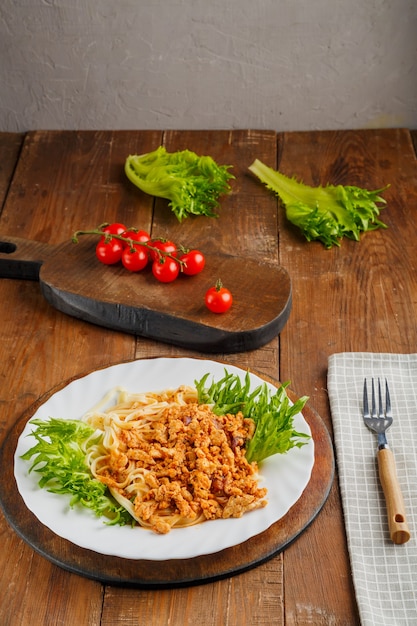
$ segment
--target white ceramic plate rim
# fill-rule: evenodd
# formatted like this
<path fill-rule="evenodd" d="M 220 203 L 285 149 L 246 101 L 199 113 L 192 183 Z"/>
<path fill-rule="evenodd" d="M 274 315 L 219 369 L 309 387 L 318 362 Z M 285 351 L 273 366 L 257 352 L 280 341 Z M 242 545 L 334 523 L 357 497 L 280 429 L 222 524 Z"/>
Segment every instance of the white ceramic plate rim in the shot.
<path fill-rule="evenodd" d="M 146 559 L 155 561 L 192 558 L 217 552 L 239 544 L 264 531 L 284 516 L 297 501 L 309 482 L 314 463 L 314 442 L 311 438 L 308 444 L 300 448 L 294 448 L 284 455 L 275 455 L 264 461 L 260 473 L 260 484 L 268 489 L 268 505 L 262 509 L 251 512 L 237 519 L 217 520 L 182 529 L 176 529 L 165 535 L 159 535 L 146 529 L 107 525 L 87 509 L 69 507 L 69 497 L 53 494 L 38 486 L 39 474 L 27 472 L 31 464 L 22 460 L 21 455 L 34 445 L 34 438 L 29 436 L 33 428 L 29 420 L 19 438 L 14 459 L 14 471 L 18 489 L 26 505 L 42 524 L 59 536 L 79 546 L 105 555 L 133 559 Z M 114 365 L 94 371 L 71 382 L 55 393 L 37 409 L 32 418 L 45 419 L 50 417 L 78 419 L 99 401 L 113 387 L 122 386 L 132 392 L 155 391 L 184 384 L 192 385 L 208 372 L 216 380 L 222 377 L 225 369 L 243 378 L 247 371 L 231 365 L 206 359 L 178 358 L 155 358 L 138 360 Z M 300 412 L 294 419 L 294 425 L 297 430 L 311 435 L 311 429 Z M 252 388 L 265 382 L 262 378 L 250 373 Z M 267 383 L 274 391 L 274 385 Z"/>

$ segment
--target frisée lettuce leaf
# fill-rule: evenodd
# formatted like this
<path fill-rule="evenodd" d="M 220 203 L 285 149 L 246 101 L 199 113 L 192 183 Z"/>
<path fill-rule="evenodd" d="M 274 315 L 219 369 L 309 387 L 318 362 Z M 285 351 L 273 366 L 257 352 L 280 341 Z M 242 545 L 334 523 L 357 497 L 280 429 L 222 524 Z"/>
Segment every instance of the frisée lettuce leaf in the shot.
<path fill-rule="evenodd" d="M 250 373 L 246 372 L 243 384 L 239 376 L 230 373 L 226 370 L 223 378 L 206 386 L 209 374 L 205 375 L 200 381 L 195 381 L 199 403 L 210 404 L 213 412 L 218 415 L 229 413 L 234 414 L 240 411 L 244 417 L 252 419 L 255 424 L 255 431 L 253 437 L 247 441 L 245 456 L 249 462 L 255 461 L 259 463 L 266 458 L 275 454 L 282 454 L 294 447 L 300 447 L 306 444 L 310 438 L 308 434 L 297 432 L 293 426 L 294 416 L 302 410 L 308 399 L 305 395 L 292 404 L 286 392 L 289 382 L 283 383 L 273 394 L 266 383 L 262 384 L 251 391 Z"/>
<path fill-rule="evenodd" d="M 378 190 L 370 191 L 354 186 L 331 185 L 314 187 L 308 186 L 269 167 L 256 159 L 249 168 L 267 187 L 278 195 L 285 207 L 287 219 L 301 230 L 308 241 L 317 240 L 322 242 L 326 248 L 330 248 L 334 245 L 339 246 L 341 238 L 345 237 L 359 241 L 360 233 L 388 226 L 378 219 L 380 209 L 377 203 L 386 204 L 385 200 L 380 195 L 387 187 Z"/>
<path fill-rule="evenodd" d="M 53 418 L 46 420 L 32 419 L 30 423 L 37 427 L 31 434 L 38 443 L 22 455 L 22 459 L 33 462 L 28 472 L 36 471 L 41 475 L 38 485 L 55 494 L 71 494 L 70 506 L 73 507 L 78 504 L 90 509 L 99 517 L 103 516 L 109 519 L 108 524 L 116 525 L 132 524 L 132 518 L 128 512 L 113 499 L 106 485 L 94 478 L 87 463 L 86 458 L 89 444 L 95 443 L 101 435 L 84 422 L 77 420 L 68 420 Z"/>
<path fill-rule="evenodd" d="M 235 177 L 229 172 L 230 165 L 219 165 L 209 156 L 200 156 L 189 150 L 178 151 L 173 153 L 168 153 L 164 147 L 160 146 L 155 151 L 141 155 L 129 155 L 125 162 L 125 174 L 133 184 L 146 193 L 169 200 L 169 205 L 179 221 L 191 215 L 202 215 L 210 217 L 217 217 L 215 210 L 219 205 L 219 195 L 228 194 L 231 190 L 228 180 Z"/>

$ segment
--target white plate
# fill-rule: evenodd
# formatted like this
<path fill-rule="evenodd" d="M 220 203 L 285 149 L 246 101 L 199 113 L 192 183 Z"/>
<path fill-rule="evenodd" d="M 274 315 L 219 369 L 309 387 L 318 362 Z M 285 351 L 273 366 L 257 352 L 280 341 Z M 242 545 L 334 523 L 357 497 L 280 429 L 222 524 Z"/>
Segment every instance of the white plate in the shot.
<path fill-rule="evenodd" d="M 87 509 L 69 507 L 69 497 L 50 493 L 38 486 L 39 475 L 35 472 L 28 473 L 30 463 L 20 458 L 36 441 L 29 435 L 34 427 L 28 422 L 19 438 L 14 461 L 14 471 L 18 489 L 26 505 L 39 521 L 59 536 L 79 546 L 102 554 L 133 559 L 146 559 L 160 561 L 171 559 L 186 559 L 216 552 L 238 544 L 264 531 L 286 514 L 299 498 L 309 481 L 314 463 L 314 443 L 313 438 L 301 448 L 294 448 L 284 455 L 275 455 L 266 459 L 262 465 L 260 485 L 268 488 L 268 506 L 246 514 L 242 518 L 210 521 L 192 527 L 176 529 L 165 535 L 159 535 L 147 529 L 115 526 L 108 526 Z M 223 376 L 225 369 L 244 378 L 246 371 L 227 364 L 209 360 L 185 358 L 156 358 L 119 364 L 95 371 L 70 383 L 50 397 L 36 412 L 33 417 L 46 420 L 50 417 L 69 419 L 78 419 L 99 401 L 112 387 L 120 385 L 132 392 L 156 391 L 185 384 L 192 385 L 208 372 L 217 380 Z M 311 434 L 310 428 L 300 412 L 294 419 L 294 428 L 300 432 Z M 260 377 L 250 374 L 252 388 L 264 382 Z"/>

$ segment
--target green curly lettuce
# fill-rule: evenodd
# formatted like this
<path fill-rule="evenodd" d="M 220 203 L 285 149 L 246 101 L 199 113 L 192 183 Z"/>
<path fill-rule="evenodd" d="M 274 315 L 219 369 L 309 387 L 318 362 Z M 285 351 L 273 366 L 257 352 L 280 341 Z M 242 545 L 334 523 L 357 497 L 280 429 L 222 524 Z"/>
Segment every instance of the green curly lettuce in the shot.
<path fill-rule="evenodd" d="M 388 187 L 372 191 L 353 186 L 332 185 L 313 187 L 306 185 L 286 176 L 278 171 L 272 169 L 256 159 L 249 168 L 267 187 L 278 195 L 285 207 L 287 219 L 302 231 L 307 241 L 318 240 L 322 242 L 326 248 L 330 248 L 334 245 L 339 246 L 341 238 L 345 237 L 359 241 L 361 232 L 371 231 L 380 228 L 388 228 L 378 217 L 380 211 L 377 203 L 385 205 L 386 201 L 379 195 Z"/>
<path fill-rule="evenodd" d="M 273 394 L 265 382 L 251 391 L 251 380 L 247 372 L 243 384 L 239 376 L 229 373 L 225 370 L 224 378 L 207 386 L 208 373 L 199 381 L 195 381 L 199 403 L 211 405 L 212 412 L 218 415 L 241 412 L 245 418 L 251 418 L 255 424 L 255 429 L 253 437 L 247 441 L 245 448 L 246 459 L 250 462 L 255 461 L 259 463 L 266 458 L 275 454 L 283 454 L 294 447 L 301 447 L 307 443 L 311 436 L 296 431 L 293 426 L 294 416 L 302 410 L 308 400 L 306 396 L 299 398 L 296 402 L 291 403 L 286 392 L 289 382 L 282 384 Z"/>
<path fill-rule="evenodd" d="M 98 517 L 105 516 L 111 525 L 119 525 L 132 524 L 133 520 L 128 511 L 118 504 L 111 495 L 106 485 L 94 478 L 87 463 L 87 453 L 89 445 L 96 443 L 103 434 L 97 434 L 93 428 L 81 421 L 50 418 L 46 420 L 32 419 L 30 423 L 37 428 L 30 433 L 37 441 L 36 445 L 30 448 L 21 458 L 27 461 L 32 461 L 29 472 L 35 471 L 41 475 L 38 485 L 53 493 L 71 495 L 70 506 L 73 507 L 78 504 L 93 511 Z"/>
<path fill-rule="evenodd" d="M 136 186 L 147 194 L 168 199 L 170 207 L 179 221 L 191 215 L 201 215 L 211 217 L 219 217 L 215 211 L 219 205 L 219 195 L 228 194 L 231 190 L 228 180 L 235 177 L 228 171 L 231 166 L 227 165 L 219 165 L 209 156 L 198 156 L 193 152 L 187 150 L 168 153 L 164 147 L 160 146 L 156 151 L 141 155 L 129 155 L 125 162 L 125 173 L 129 180 Z"/>

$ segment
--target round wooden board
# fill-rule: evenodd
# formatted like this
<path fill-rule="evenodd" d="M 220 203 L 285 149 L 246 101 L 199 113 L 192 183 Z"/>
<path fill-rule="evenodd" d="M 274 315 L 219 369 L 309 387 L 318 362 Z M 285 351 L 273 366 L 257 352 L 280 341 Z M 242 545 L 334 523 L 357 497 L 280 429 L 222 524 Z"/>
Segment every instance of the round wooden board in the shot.
<path fill-rule="evenodd" d="M 18 491 L 14 476 L 14 456 L 18 440 L 27 422 L 41 404 L 70 381 L 66 381 L 43 396 L 23 414 L 6 436 L 0 454 L 0 504 L 7 520 L 20 537 L 45 558 L 68 571 L 108 584 L 150 588 L 167 588 L 196 585 L 236 575 L 263 563 L 289 546 L 314 520 L 327 499 L 334 478 L 334 452 L 327 428 L 317 413 L 309 406 L 304 407 L 303 414 L 310 427 L 315 446 L 315 460 L 310 480 L 300 498 L 285 515 L 268 529 L 239 545 L 211 554 L 183 560 L 174 559 L 161 561 L 133 560 L 104 555 L 79 547 L 58 536 L 42 524 L 27 508 Z M 287 389 L 288 396 L 294 401 L 297 397 Z M 256 374 L 269 382 L 276 383 L 262 375 Z"/>

